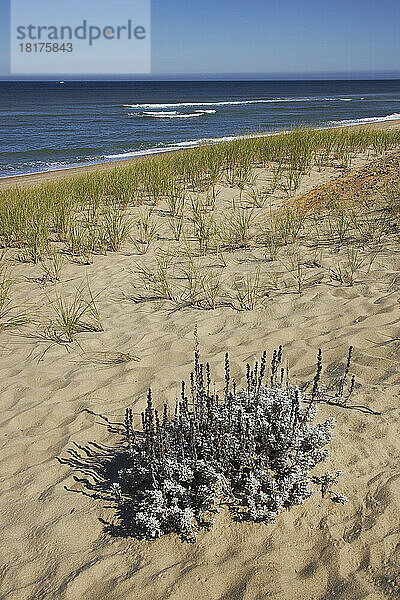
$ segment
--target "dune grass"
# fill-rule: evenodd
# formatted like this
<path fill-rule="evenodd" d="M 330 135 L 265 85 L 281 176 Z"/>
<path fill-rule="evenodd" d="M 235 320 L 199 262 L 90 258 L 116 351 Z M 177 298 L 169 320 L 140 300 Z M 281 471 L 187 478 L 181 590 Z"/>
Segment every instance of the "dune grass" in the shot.
<path fill-rule="evenodd" d="M 297 190 L 303 176 L 314 165 L 326 164 L 335 160 L 347 165 L 353 153 L 368 150 L 380 153 L 400 145 L 400 131 L 363 129 L 330 129 L 320 130 L 300 128 L 270 136 L 243 136 L 232 141 L 206 145 L 173 154 L 140 159 L 126 166 L 118 166 L 109 170 L 89 173 L 64 180 L 23 188 L 18 186 L 0 191 L 0 239 L 4 247 L 16 247 L 23 250 L 30 261 L 37 262 L 47 253 L 51 241 L 63 242 L 68 238 L 74 252 L 77 223 L 84 223 L 85 212 L 93 215 L 84 229 L 91 228 L 94 238 L 91 243 L 93 251 L 98 251 L 105 238 L 111 251 L 118 251 L 129 236 L 130 223 L 123 215 L 128 206 L 139 206 L 145 202 L 156 205 L 164 198 L 168 203 L 171 217 L 179 217 L 182 213 L 187 191 L 209 191 L 209 198 L 215 203 L 217 181 L 228 181 L 230 185 L 240 188 L 239 202 L 245 187 L 254 188 L 254 167 L 269 166 L 275 171 L 275 186 L 283 186 L 289 195 Z M 265 199 L 257 193 L 253 198 L 255 206 L 263 204 Z"/>
<path fill-rule="evenodd" d="M 363 128 L 318 130 L 301 128 L 273 135 L 243 136 L 232 141 L 210 144 L 168 155 L 150 157 L 104 171 L 96 171 L 50 183 L 0 190 L 0 245 L 6 249 L 12 249 L 17 259 L 37 265 L 42 272 L 42 283 L 58 283 L 67 260 L 90 265 L 97 253 L 118 252 L 130 246 L 130 253 L 145 255 L 151 246 L 150 260 L 155 259 L 154 267 L 138 263 L 136 273 L 147 296 L 204 309 L 215 309 L 230 297 L 238 310 L 253 310 L 265 301 L 260 275 L 269 280 L 268 290 L 274 294 L 281 287 L 295 286 L 300 297 L 310 285 L 323 281 L 353 286 L 368 274 L 387 237 L 396 228 L 400 218 L 399 185 L 395 182 L 384 188 L 379 202 L 370 195 L 344 200 L 339 192 L 329 192 L 320 206 L 304 203 L 289 197 L 297 192 L 304 176 L 313 168 L 349 166 L 356 153 L 366 152 L 380 154 L 400 146 L 400 131 Z M 94 313 L 94 298 L 87 299 L 81 289 L 69 301 L 56 291 L 56 299 L 49 301 L 57 328 L 69 342 L 90 322 L 100 329 L 100 319 Z M 0 328 L 22 326 L 29 322 L 29 315 L 10 300 L 11 282 L 3 267 L 0 284 Z M 264 259 L 274 264 L 271 269 L 243 269 L 241 279 L 222 278 L 221 269 L 236 262 L 235 253 L 251 253 L 258 250 L 264 251 Z M 309 247 L 316 250 L 330 246 L 337 252 L 328 265 L 308 274 Z M 275 190 L 286 195 L 280 205 L 273 207 Z M 232 188 L 227 199 L 227 184 Z M 267 168 L 267 177 L 259 168 Z M 178 264 L 183 254 L 184 264 Z"/>
<path fill-rule="evenodd" d="M 49 304 L 53 312 L 52 326 L 56 333 L 61 338 L 65 338 L 66 342 L 70 343 L 74 341 L 77 334 L 86 331 L 103 331 L 103 326 L 96 302 L 96 299 L 88 283 L 86 293 L 83 285 L 77 288 L 73 296 L 68 298 L 61 292 L 56 290 L 54 300 L 47 296 Z"/>
<path fill-rule="evenodd" d="M 17 304 L 12 297 L 12 293 L 15 288 L 16 283 L 15 279 L 11 276 L 9 269 L 6 262 L 6 251 L 2 250 L 0 253 L 0 332 L 16 328 L 24 327 L 33 321 L 33 313 L 26 307 L 22 307 Z"/>

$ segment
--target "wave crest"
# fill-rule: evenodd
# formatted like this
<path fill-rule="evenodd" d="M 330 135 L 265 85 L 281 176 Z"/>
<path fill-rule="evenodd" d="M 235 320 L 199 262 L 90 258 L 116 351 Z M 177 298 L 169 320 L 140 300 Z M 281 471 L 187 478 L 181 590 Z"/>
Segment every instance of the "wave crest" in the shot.
<path fill-rule="evenodd" d="M 199 117 L 208 114 L 212 114 L 216 113 L 216 110 L 197 110 L 191 113 L 187 113 L 175 111 L 145 111 L 133 113 L 128 113 L 128 116 L 135 117 L 157 118 L 162 119 L 187 118 Z"/>
<path fill-rule="evenodd" d="M 371 123 L 396 120 L 400 120 L 400 113 L 394 113 L 389 115 L 383 116 L 379 116 L 367 117 L 355 119 L 350 119 L 329 121 L 329 124 L 336 125 L 336 126 L 341 125 L 354 125 Z"/>
<path fill-rule="evenodd" d="M 263 104 L 289 102 L 319 102 L 324 100 L 327 101 L 351 101 L 351 98 L 323 97 L 289 97 L 285 98 L 258 99 L 238 100 L 221 101 L 209 102 L 190 102 L 168 103 L 153 103 L 125 104 L 122 106 L 126 108 L 147 109 L 162 109 L 188 107 L 222 106 L 257 104 Z"/>

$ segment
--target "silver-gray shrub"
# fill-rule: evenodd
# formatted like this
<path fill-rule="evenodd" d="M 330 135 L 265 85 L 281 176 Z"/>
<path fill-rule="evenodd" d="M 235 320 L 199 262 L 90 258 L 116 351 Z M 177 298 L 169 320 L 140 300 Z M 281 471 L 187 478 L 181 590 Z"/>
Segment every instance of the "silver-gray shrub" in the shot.
<path fill-rule="evenodd" d="M 280 511 L 302 503 L 313 494 L 311 470 L 330 455 L 326 447 L 332 438 L 335 419 L 329 418 L 322 423 L 314 424 L 320 392 L 321 356 L 320 352 L 312 394 L 308 399 L 302 396 L 299 388 L 289 383 L 281 366 L 282 350 L 274 351 L 268 383 L 264 383 L 266 372 L 266 352 L 252 370 L 247 365 L 247 386 L 239 391 L 230 379 L 229 356 L 225 356 L 225 390 L 220 398 L 211 385 L 210 367 L 200 363 L 197 344 L 189 393 L 183 381 L 181 395 L 172 414 L 165 403 L 162 415 L 153 406 L 152 395 L 149 389 L 146 408 L 142 415 L 142 428 L 134 430 L 132 409 L 126 409 L 124 431 L 129 453 L 129 466 L 118 472 L 118 480 L 111 484 L 121 513 L 128 517 L 131 531 L 140 536 L 150 539 L 174 532 L 189 541 L 195 541 L 199 529 L 212 527 L 213 515 L 224 502 L 237 519 L 268 523 L 274 520 Z"/>

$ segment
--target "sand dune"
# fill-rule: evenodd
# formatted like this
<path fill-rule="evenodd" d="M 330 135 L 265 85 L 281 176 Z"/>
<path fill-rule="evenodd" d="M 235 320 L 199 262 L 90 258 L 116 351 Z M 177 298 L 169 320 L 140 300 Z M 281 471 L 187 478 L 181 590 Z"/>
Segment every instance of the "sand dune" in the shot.
<path fill-rule="evenodd" d="M 294 283 L 279 261 L 272 265 L 283 281 L 277 291 L 269 285 L 265 275 L 272 268 L 260 247 L 226 253 L 227 266 L 224 271 L 227 289 L 236 275 L 260 267 L 267 294 L 256 311 L 240 311 L 225 305 L 209 311 L 177 306 L 165 300 L 133 302 L 132 271 L 139 260 L 151 264 L 155 250 L 140 258 L 129 244 L 120 252 L 96 257 L 89 267 L 67 261 L 63 274 L 63 291 L 70 292 L 88 275 L 94 293 L 100 292 L 99 306 L 106 331 L 79 334 L 79 345 L 54 343 L 42 337 L 50 314 L 45 294 L 53 295 L 52 285 L 40 286 L 35 279 L 41 276 L 37 266 L 18 263 L 10 253 L 9 262 L 19 282 L 17 302 L 34 306 L 42 320 L 26 330 L 0 333 L 1 460 L 1 570 L 0 597 L 21 600 L 129 600 L 188 599 L 200 597 L 205 600 L 362 600 L 394 599 L 400 595 L 400 522 L 399 369 L 399 251 L 394 235 L 378 255 L 368 274 L 363 268 L 352 288 L 329 279 L 327 270 L 337 262 L 345 250 L 327 246 L 319 259 L 325 275 L 320 283 L 306 287 L 302 295 L 296 294 Z M 115 512 L 103 502 L 81 494 L 86 486 L 73 478 L 89 476 L 57 461 L 76 443 L 82 448 L 91 440 L 110 448 L 118 442 L 98 415 L 105 415 L 112 421 L 122 421 L 125 407 L 131 404 L 136 415 L 144 408 L 146 388 L 152 387 L 156 404 L 174 400 L 179 393 L 180 380 L 191 373 L 194 323 L 198 324 L 202 356 L 211 363 L 215 380 L 222 381 L 224 352 L 230 351 L 233 376 L 241 377 L 245 364 L 282 343 L 293 379 L 302 384 L 313 376 L 317 348 L 323 348 L 325 381 L 332 382 L 342 371 L 348 346 L 353 345 L 357 387 L 352 403 L 369 407 L 380 415 L 321 404 L 320 419 L 333 416 L 339 421 L 326 468 L 344 470 L 338 488 L 351 499 L 344 507 L 317 494 L 303 505 L 280 515 L 274 525 L 235 523 L 223 509 L 212 531 L 200 534 L 196 545 L 185 544 L 172 535 L 150 542 L 108 535 L 101 520 L 115 522 Z M 303 180 L 300 195 L 339 176 L 336 168 L 315 170 Z M 301 251 L 312 260 L 316 253 L 305 233 L 300 240 Z M 228 206 L 237 191 L 224 187 L 217 201 Z M 375 158 L 371 155 L 354 158 L 353 167 L 360 169 Z M 134 355 L 139 360 L 117 361 L 121 353 Z M 311 276 L 319 270 L 311 264 L 306 271 Z M 283 201 L 279 194 L 273 199 L 276 206 Z M 259 181 L 268 175 L 259 171 Z"/>

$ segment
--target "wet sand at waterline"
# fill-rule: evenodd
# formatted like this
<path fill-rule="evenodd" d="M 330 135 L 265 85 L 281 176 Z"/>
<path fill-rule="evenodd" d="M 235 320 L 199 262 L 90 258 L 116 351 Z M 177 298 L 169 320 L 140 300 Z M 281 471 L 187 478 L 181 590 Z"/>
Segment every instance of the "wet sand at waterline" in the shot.
<path fill-rule="evenodd" d="M 374 260 L 367 249 L 352 286 L 343 284 L 333 275 L 345 261 L 348 243 L 331 242 L 322 222 L 307 220 L 296 243 L 307 277 L 300 294 L 288 268 L 289 248 L 280 248 L 277 260 L 269 261 L 262 246 L 252 241 L 247 248 L 224 252 L 223 287 L 227 301 L 209 311 L 178 302 L 147 298 L 140 294 L 136 265 L 153 266 L 157 249 L 175 249 L 165 214 L 166 208 L 162 202 L 154 210 L 160 224 L 159 237 L 142 256 L 128 242 L 117 252 L 94 256 L 93 264 L 83 265 L 67 258 L 62 270 L 62 292 L 68 294 L 89 280 L 104 326 L 104 331 L 79 333 L 73 343 L 56 342 L 51 337 L 49 298 L 54 298 L 54 284 L 44 284 L 39 266 L 18 261 L 16 248 L 7 252 L 7 264 L 17 282 L 14 301 L 35 311 L 37 321 L 23 329 L 0 332 L 1 462 L 1 597 L 19 600 L 162 600 L 186 600 L 198 597 L 208 600 L 306 600 L 393 600 L 400 595 L 400 526 L 399 369 L 400 265 L 398 225 L 383 236 Z M 103 522 L 117 523 L 115 511 L 103 501 L 89 497 L 89 489 L 73 477 L 91 479 L 56 459 L 68 457 L 68 449 L 75 448 L 81 455 L 86 444 L 93 441 L 110 449 L 120 440 L 108 430 L 99 414 L 114 422 L 123 422 L 125 407 L 132 406 L 137 421 L 146 404 L 146 390 L 151 386 L 156 407 L 179 396 L 181 379 L 188 381 L 193 357 L 193 327 L 197 324 L 203 363 L 209 360 L 217 387 L 223 388 L 224 352 L 230 352 L 232 376 L 244 384 L 245 365 L 282 344 L 284 356 L 289 362 L 292 381 L 302 384 L 314 377 L 317 348 L 323 349 L 323 380 L 330 385 L 343 373 L 348 346 L 354 346 L 353 372 L 356 376 L 356 389 L 349 405 L 366 406 L 380 415 L 321 403 L 318 420 L 333 416 L 338 420 L 329 460 L 321 468 L 345 471 L 336 488 L 350 499 L 340 506 L 318 492 L 302 505 L 280 514 L 274 524 L 237 523 L 223 508 L 212 531 L 199 533 L 197 544 L 182 543 L 174 534 L 150 542 L 108 535 Z M 342 198 L 363 198 L 363 209 L 399 176 L 399 153 L 393 150 L 379 157 L 372 152 L 353 156 L 350 171 L 335 165 L 311 169 L 294 196 L 288 200 L 280 190 L 270 195 L 272 209 L 287 201 L 301 206 L 321 202 L 330 189 L 339 191 Z M 255 274 L 260 267 L 261 298 L 255 310 L 240 310 L 234 295 L 234 283 L 245 273 Z M 227 215 L 240 191 L 221 183 L 215 211 Z M 20 177 L 18 183 L 54 180 L 82 169 Z M 257 184 L 268 186 L 272 175 L 267 169 L 257 168 Z M 216 256 L 212 253 L 198 259 L 204 267 L 215 268 Z M 270 206 L 254 209 L 261 222 Z M 398 128 L 399 121 L 372 126 Z M 321 244 L 316 244 L 316 227 L 320 226 Z M 137 207 L 131 207 L 132 219 L 137 215 Z M 81 168 L 86 171 L 112 166 Z"/>

